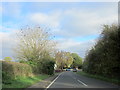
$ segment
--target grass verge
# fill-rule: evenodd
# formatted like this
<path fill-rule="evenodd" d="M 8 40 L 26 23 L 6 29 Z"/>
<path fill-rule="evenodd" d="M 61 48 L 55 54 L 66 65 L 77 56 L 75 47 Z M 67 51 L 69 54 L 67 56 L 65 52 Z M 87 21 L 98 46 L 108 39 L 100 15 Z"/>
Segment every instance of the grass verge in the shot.
<path fill-rule="evenodd" d="M 20 77 L 15 80 L 11 80 L 10 82 L 12 83 L 9 84 L 2 84 L 2 88 L 26 88 L 36 83 L 49 77 L 51 76 L 49 75 L 35 75 L 37 76 L 29 77 Z"/>
<path fill-rule="evenodd" d="M 98 79 L 112 83 L 119 85 L 120 85 L 120 80 L 119 79 L 109 78 L 98 75 L 95 75 L 91 74 L 81 71 L 75 73 L 77 73 L 77 74 L 85 76 L 92 78 Z"/>

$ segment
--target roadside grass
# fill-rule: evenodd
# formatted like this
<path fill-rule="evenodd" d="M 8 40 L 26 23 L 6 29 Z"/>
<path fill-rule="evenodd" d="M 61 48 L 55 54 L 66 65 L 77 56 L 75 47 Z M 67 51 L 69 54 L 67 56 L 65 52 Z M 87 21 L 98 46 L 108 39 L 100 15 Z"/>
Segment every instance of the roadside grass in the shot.
<path fill-rule="evenodd" d="M 90 74 L 82 71 L 78 71 L 80 72 L 76 72 L 77 74 L 85 76 L 92 78 L 93 78 L 105 81 L 119 85 L 120 85 L 120 80 L 118 79 L 112 78 L 102 77 L 104 76 Z"/>
<path fill-rule="evenodd" d="M 32 77 L 20 77 L 15 80 L 11 80 L 11 82 L 10 80 L 11 84 L 2 84 L 2 88 L 26 88 L 36 83 L 49 77 L 51 76 L 49 75 L 44 75 L 46 74 L 43 75 L 42 73 L 41 75 L 37 75 Z M 9 82 L 9 81 L 8 80 L 8 82 Z"/>

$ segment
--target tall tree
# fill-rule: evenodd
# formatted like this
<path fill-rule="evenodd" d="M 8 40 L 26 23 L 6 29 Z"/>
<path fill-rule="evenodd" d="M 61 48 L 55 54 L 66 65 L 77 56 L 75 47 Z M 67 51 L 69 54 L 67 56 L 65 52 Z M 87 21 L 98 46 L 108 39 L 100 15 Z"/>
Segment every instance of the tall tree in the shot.
<path fill-rule="evenodd" d="M 120 67 L 119 56 L 120 48 L 120 44 L 118 43 L 120 39 L 120 33 L 119 35 L 120 29 L 120 27 L 117 25 L 104 25 L 102 33 L 101 33 L 99 38 L 95 46 L 90 50 L 86 56 L 84 63 L 84 65 L 83 70 L 90 73 L 95 74 L 104 75 L 102 76 L 111 77 L 118 78 L 119 76 L 118 72 L 119 72 Z"/>
<path fill-rule="evenodd" d="M 77 53 L 73 53 L 71 54 L 73 58 L 73 62 L 72 66 L 75 67 L 81 67 L 82 65 L 82 59 Z"/>
<path fill-rule="evenodd" d="M 16 54 L 16 58 L 18 58 L 20 60 L 25 61 L 29 61 L 35 63 L 37 63 L 45 57 L 53 54 L 55 49 L 55 43 L 52 39 L 51 35 L 45 30 L 39 27 L 26 27 L 22 29 L 21 29 L 17 34 L 18 39 L 17 46 L 15 49 Z"/>
<path fill-rule="evenodd" d="M 65 63 L 67 67 L 70 67 L 73 62 L 73 58 L 70 52 L 65 52 L 65 58 L 66 62 L 65 60 L 66 63 Z"/>
<path fill-rule="evenodd" d="M 68 52 L 58 51 L 56 54 L 55 58 L 56 60 L 57 67 L 63 69 L 64 66 L 69 67 L 70 67 L 71 63 L 72 65 L 73 59 L 70 52 Z"/>

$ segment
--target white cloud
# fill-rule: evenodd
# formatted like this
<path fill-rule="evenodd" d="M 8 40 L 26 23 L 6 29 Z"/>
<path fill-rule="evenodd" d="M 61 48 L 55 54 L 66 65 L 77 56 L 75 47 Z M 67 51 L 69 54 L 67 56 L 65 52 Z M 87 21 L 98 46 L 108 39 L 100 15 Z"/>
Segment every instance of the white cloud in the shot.
<path fill-rule="evenodd" d="M 0 3 L 0 13 L 2 13 L 2 5 Z"/>
<path fill-rule="evenodd" d="M 101 7 L 98 11 L 96 8 L 96 11 L 91 11 L 86 9 L 74 8 L 61 11 L 57 10 L 58 11 L 53 11 L 49 13 L 45 14 L 47 13 L 35 13 L 28 15 L 28 21 L 30 18 L 30 21 L 35 23 L 36 24 L 42 24 L 47 26 L 51 28 L 56 36 L 57 35 L 58 35 L 66 37 L 75 37 L 80 36 L 95 35 L 100 33 L 101 31 L 101 26 L 104 24 L 111 24 L 115 22 L 117 22 L 118 17 L 117 2 L 115 6 L 115 3 L 112 7 L 112 5 L 105 7 Z"/>
<path fill-rule="evenodd" d="M 78 42 L 73 41 L 75 40 L 68 39 L 62 39 L 58 41 L 59 43 L 57 47 L 62 50 L 69 49 L 67 48 L 73 47 L 82 43 Z"/>
<path fill-rule="evenodd" d="M 6 30 L 10 30 L 10 31 L 6 31 L 6 32 L 0 32 L 0 51 L 1 51 L 0 58 L 2 58 L 3 59 L 4 57 L 7 57 L 7 56 L 13 57 L 14 56 L 13 48 L 15 47 L 16 43 L 15 33 L 17 32 L 17 30 L 14 30 L 10 28 L 5 28 L 5 27 L 2 27 L 2 28 L 5 28 Z M 0 27 L 1 28 L 1 27 Z M 13 31 L 12 30 L 13 30 Z"/>
<path fill-rule="evenodd" d="M 52 11 L 48 13 L 36 12 L 38 13 L 32 13 L 28 15 L 25 16 L 25 21 L 27 21 L 30 23 L 41 24 L 45 25 L 44 24 L 50 27 L 55 35 L 66 37 L 64 38 L 57 39 L 59 44 L 58 45 L 57 47 L 62 50 L 79 53 L 80 56 L 84 57 L 85 53 L 85 51 L 91 47 L 95 42 L 95 40 L 85 41 L 83 42 L 75 41 L 72 39 L 71 38 L 78 36 L 83 36 L 94 35 L 98 34 L 97 35 L 101 32 L 101 25 L 104 24 L 110 24 L 117 21 L 118 17 L 117 11 L 118 12 L 117 8 L 117 4 L 116 2 L 116 6 L 111 6 L 113 7 L 107 6 L 109 7 L 102 7 L 95 11 L 91 11 L 87 10 L 87 8 L 84 9 L 76 8 L 60 11 L 59 10 L 55 11 Z M 5 32 L 3 33 L 4 32 L 0 33 L 0 39 L 2 36 L 3 44 L 3 48 L 5 51 L 3 52 L 4 56 L 10 55 L 12 53 L 11 49 L 12 51 L 11 47 L 13 47 L 14 41 L 15 39 L 9 34 Z M 17 8 L 16 6 L 12 8 L 14 9 L 13 11 L 9 11 L 9 8 L 8 10 L 11 14 L 13 13 L 17 13 L 18 15 L 19 16 L 21 12 L 19 9 L 19 4 L 18 7 L 18 12 L 16 8 Z M 7 31 L 11 31 L 12 34 L 14 30 L 10 28 L 3 27 L 3 30 L 9 32 Z M 15 24 L 14 26 L 16 26 Z M 8 24 L 9 26 L 9 23 Z"/>
<path fill-rule="evenodd" d="M 0 45 L 1 57 L 0 58 L 4 58 L 3 57 L 11 54 L 11 50 L 9 49 L 13 46 L 11 46 L 11 42 L 9 41 L 12 41 L 10 38 L 8 33 L 0 32 Z M 13 41 L 13 43 L 14 43 L 14 42 Z"/>
<path fill-rule="evenodd" d="M 84 57 L 86 52 L 87 52 L 88 48 L 89 49 L 95 44 L 96 40 L 94 39 L 87 41 L 81 42 L 75 41 L 71 39 L 60 39 L 58 42 L 57 47 L 58 49 L 71 52 L 76 53 L 77 53 L 82 57 Z"/>
<path fill-rule="evenodd" d="M 35 13 L 28 15 L 28 20 L 32 21 L 33 22 L 36 24 L 41 24 L 48 25 L 50 27 L 54 28 L 59 27 L 60 15 L 61 15 L 60 12 L 55 12 L 53 13 L 48 14 L 42 13 Z M 30 18 L 31 19 L 29 19 L 29 18 Z"/>
<path fill-rule="evenodd" d="M 64 26 L 63 27 L 60 31 L 61 32 L 57 32 L 57 34 L 61 34 L 61 35 L 70 37 L 81 36 L 91 35 L 98 34 L 101 32 L 101 25 L 106 24 L 110 24 L 114 22 L 117 22 L 118 17 L 117 14 L 117 10 L 115 11 L 114 9 L 112 10 L 116 12 L 112 12 L 112 11 L 108 13 L 109 12 L 101 11 L 102 10 L 96 11 L 98 12 L 84 10 L 83 12 L 83 10 L 75 9 L 71 9 L 66 11 L 65 12 L 63 15 L 63 20 L 62 22 L 64 23 L 60 23 Z M 108 10 L 111 9 L 110 7 Z M 103 14 L 105 15 L 102 15 Z"/>

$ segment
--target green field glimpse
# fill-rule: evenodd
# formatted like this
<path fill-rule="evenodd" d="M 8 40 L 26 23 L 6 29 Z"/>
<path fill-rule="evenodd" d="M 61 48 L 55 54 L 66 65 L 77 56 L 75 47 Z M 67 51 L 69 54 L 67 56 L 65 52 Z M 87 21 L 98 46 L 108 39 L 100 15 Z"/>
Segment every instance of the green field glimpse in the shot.
<path fill-rule="evenodd" d="M 49 77 L 51 75 L 47 75 L 43 74 L 45 75 L 38 75 L 31 77 L 20 77 L 15 80 L 7 81 L 10 82 L 6 84 L 2 84 L 2 88 L 26 88 L 32 85 L 33 84 L 34 84 Z"/>

